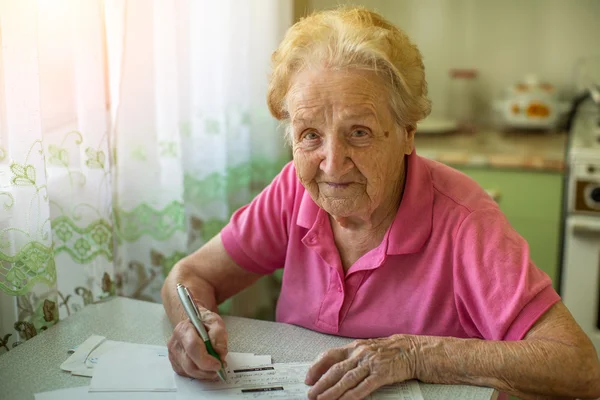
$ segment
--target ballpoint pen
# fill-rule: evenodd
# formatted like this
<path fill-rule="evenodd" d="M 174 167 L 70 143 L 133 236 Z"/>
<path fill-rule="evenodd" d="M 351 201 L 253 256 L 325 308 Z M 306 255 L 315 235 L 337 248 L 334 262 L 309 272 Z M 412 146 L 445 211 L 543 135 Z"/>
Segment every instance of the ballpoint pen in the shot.
<path fill-rule="evenodd" d="M 208 334 L 200 318 L 200 314 L 187 288 L 181 284 L 177 282 L 177 289 L 178 295 L 186 313 L 205 345 L 208 353 L 217 359 L 220 363 L 221 367 L 217 372 L 218 375 L 223 382 L 226 382 L 226 376 L 222 360 L 211 344 Z"/>

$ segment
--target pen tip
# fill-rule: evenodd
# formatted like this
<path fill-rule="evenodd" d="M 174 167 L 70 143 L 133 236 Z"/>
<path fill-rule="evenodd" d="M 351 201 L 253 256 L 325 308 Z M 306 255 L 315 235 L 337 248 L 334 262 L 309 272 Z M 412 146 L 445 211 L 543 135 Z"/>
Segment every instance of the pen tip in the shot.
<path fill-rule="evenodd" d="M 222 369 L 217 372 L 217 373 L 219 377 L 220 377 L 223 382 L 227 382 L 226 376 L 225 372 Z"/>

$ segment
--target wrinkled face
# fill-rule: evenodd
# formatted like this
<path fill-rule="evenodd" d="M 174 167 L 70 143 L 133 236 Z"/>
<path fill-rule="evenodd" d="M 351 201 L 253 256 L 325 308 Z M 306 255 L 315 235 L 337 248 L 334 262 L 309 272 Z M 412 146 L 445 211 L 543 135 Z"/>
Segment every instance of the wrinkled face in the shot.
<path fill-rule="evenodd" d="M 414 129 L 399 127 L 395 122 L 389 107 L 388 94 L 379 78 L 373 72 L 359 71 L 306 70 L 296 76 L 288 96 L 288 108 L 290 116 L 293 153 L 293 157 L 299 179 L 316 203 L 334 217 L 367 217 L 380 207 L 385 207 L 387 203 L 397 201 L 404 170 L 404 155 L 412 152 L 413 147 Z"/>

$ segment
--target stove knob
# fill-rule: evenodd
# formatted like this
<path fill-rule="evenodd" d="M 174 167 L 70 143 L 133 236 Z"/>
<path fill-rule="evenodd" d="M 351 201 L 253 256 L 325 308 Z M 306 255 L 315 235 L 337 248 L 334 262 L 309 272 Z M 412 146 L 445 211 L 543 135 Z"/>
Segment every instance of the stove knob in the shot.
<path fill-rule="evenodd" d="M 590 192 L 590 196 L 593 201 L 597 203 L 600 203 L 600 187 L 596 187 Z"/>

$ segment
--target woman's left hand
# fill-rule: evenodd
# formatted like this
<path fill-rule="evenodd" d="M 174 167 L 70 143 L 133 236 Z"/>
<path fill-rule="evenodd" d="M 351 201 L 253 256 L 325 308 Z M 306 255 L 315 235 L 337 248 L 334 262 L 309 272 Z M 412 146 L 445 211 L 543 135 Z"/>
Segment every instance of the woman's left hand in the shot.
<path fill-rule="evenodd" d="M 355 399 L 363 399 L 382 386 L 416 378 L 416 350 L 415 341 L 411 335 L 394 335 L 387 338 L 362 340 L 358 340 L 346 346 L 329 350 L 323 353 L 308 371 L 305 383 L 313 386 L 308 393 L 309 399 L 328 400 L 342 399 L 346 400 Z"/>

